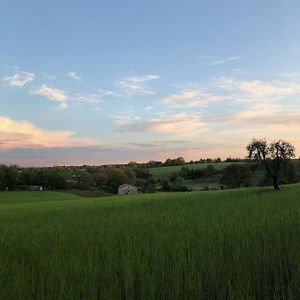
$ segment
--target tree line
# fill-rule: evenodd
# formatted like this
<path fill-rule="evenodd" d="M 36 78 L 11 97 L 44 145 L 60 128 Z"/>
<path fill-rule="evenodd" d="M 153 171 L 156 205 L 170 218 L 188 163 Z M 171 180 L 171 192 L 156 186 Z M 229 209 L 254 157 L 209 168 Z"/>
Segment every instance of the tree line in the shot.
<path fill-rule="evenodd" d="M 15 165 L 8 166 L 2 165 L 0 167 L 0 190 L 27 190 L 34 186 L 41 186 L 45 189 L 52 190 L 66 190 L 70 189 L 89 190 L 100 190 L 109 193 L 116 193 L 119 185 L 126 184 L 133 184 L 140 187 L 142 191 L 154 190 L 156 182 L 155 180 L 148 170 L 139 167 L 119 166 L 106 166 L 94 167 L 90 166 L 78 167 L 55 167 L 33 168 L 22 168 Z"/>
<path fill-rule="evenodd" d="M 188 191 L 185 181 L 190 180 L 205 179 L 214 178 L 219 184 L 221 188 L 233 188 L 245 186 L 266 185 L 273 185 L 275 190 L 279 190 L 279 184 L 292 183 L 300 181 L 299 175 L 291 159 L 295 157 L 295 150 L 293 146 L 286 141 L 280 140 L 268 144 L 265 139 L 253 139 L 246 147 L 248 154 L 245 159 L 233 158 L 228 158 L 223 161 L 232 163 L 223 169 L 216 168 L 214 163 L 222 162 L 221 158 L 213 159 L 201 159 L 198 161 L 185 162 L 184 158 L 180 157 L 173 159 L 167 159 L 164 163 L 156 161 L 150 161 L 147 163 L 141 163 L 131 162 L 126 165 L 80 166 L 32 168 L 22 168 L 15 165 L 8 166 L 4 165 L 0 165 L 0 190 L 27 190 L 34 186 L 41 186 L 45 189 L 52 190 L 66 190 L 73 189 L 102 191 L 106 193 L 116 193 L 119 185 L 126 184 L 136 185 L 143 192 L 155 192 L 156 190 L 167 191 Z M 159 179 L 154 177 L 148 169 L 160 166 L 177 166 L 182 165 L 181 170 L 171 173 L 168 179 Z M 193 168 L 187 165 L 193 163 L 208 163 L 212 163 L 204 168 Z"/>

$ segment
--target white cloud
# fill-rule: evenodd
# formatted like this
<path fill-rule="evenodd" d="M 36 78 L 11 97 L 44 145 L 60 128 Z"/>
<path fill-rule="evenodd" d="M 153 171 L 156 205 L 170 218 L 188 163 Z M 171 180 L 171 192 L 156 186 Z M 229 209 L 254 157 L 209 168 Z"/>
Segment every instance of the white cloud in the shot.
<path fill-rule="evenodd" d="M 128 77 L 123 79 L 116 82 L 116 86 L 123 90 L 127 96 L 142 95 L 155 95 L 156 93 L 150 89 L 146 88 L 145 85 L 148 81 L 159 79 L 160 77 L 156 75 L 143 75 L 145 76 L 135 77 Z"/>
<path fill-rule="evenodd" d="M 282 82 L 277 81 L 273 82 L 265 82 L 258 80 L 247 81 L 243 80 L 237 80 L 233 78 L 227 77 L 221 77 L 216 82 L 218 86 L 226 90 L 234 91 L 239 91 L 249 95 L 253 95 L 262 98 L 260 97 L 282 96 L 286 96 L 291 94 L 300 92 L 300 85 L 296 85 L 292 83 Z"/>
<path fill-rule="evenodd" d="M 149 132 L 166 133 L 171 134 L 171 137 L 185 139 L 193 137 L 198 135 L 202 132 L 205 132 L 207 128 L 201 117 L 197 114 L 178 113 L 180 114 L 162 115 L 159 117 L 151 119 L 145 122 L 138 122 L 124 126 L 121 128 L 120 132 Z"/>
<path fill-rule="evenodd" d="M 114 96 L 117 97 L 121 96 L 112 91 L 103 90 L 101 89 L 94 93 L 89 94 L 85 95 L 78 95 L 74 98 L 76 102 L 90 104 L 94 104 L 98 103 L 103 102 L 106 97 L 110 97 Z"/>
<path fill-rule="evenodd" d="M 239 56 L 234 56 L 220 60 L 216 60 L 209 63 L 209 65 L 213 66 L 223 64 L 228 62 L 235 61 L 241 59 L 241 57 Z"/>
<path fill-rule="evenodd" d="M 81 147 L 93 145 L 98 145 L 101 143 L 96 140 L 85 138 L 81 138 L 76 136 L 75 132 L 69 131 L 64 131 L 58 130 L 54 131 L 41 129 L 32 123 L 28 121 L 16 121 L 6 117 L 0 115 L 0 149 L 28 148 L 35 148 L 72 147 Z"/>
<path fill-rule="evenodd" d="M 144 108 L 145 111 L 149 111 L 153 110 L 153 106 L 148 106 Z"/>
<path fill-rule="evenodd" d="M 68 75 L 69 77 L 75 80 L 80 81 L 81 79 L 81 77 L 75 72 L 69 72 Z"/>
<path fill-rule="evenodd" d="M 212 102 L 215 102 L 224 100 L 228 99 L 228 97 L 219 95 L 213 95 L 209 93 L 204 92 L 200 90 L 194 90 L 186 90 L 176 94 L 167 95 L 163 100 L 163 103 L 173 108 L 185 108 L 200 107 Z"/>
<path fill-rule="evenodd" d="M 237 104 L 250 105 L 256 105 L 280 103 L 291 104 L 293 103 L 299 106 L 300 86 L 300 77 L 298 81 L 295 76 L 291 79 L 287 80 L 275 80 L 271 81 L 255 80 L 246 80 L 225 76 L 211 78 L 211 79 L 204 82 L 190 82 L 185 84 L 175 85 L 176 88 L 182 88 L 183 90 L 179 92 L 165 96 L 162 100 L 163 103 L 173 108 L 183 108 L 200 107 L 204 105 L 207 105 L 213 102 L 226 101 L 226 104 L 233 104 L 237 108 L 238 108 Z"/>
<path fill-rule="evenodd" d="M 130 112 L 130 113 L 122 115 L 111 115 L 111 117 L 115 120 L 117 124 L 122 125 L 126 125 L 136 121 L 140 120 L 140 117 L 136 115 L 132 112 Z"/>
<path fill-rule="evenodd" d="M 229 94 L 232 99 L 237 103 L 252 103 L 250 104 L 259 103 L 257 104 L 266 103 L 275 103 L 275 102 L 286 98 L 290 96 L 300 95 L 300 86 L 299 82 L 279 81 L 266 82 L 259 80 L 239 80 L 229 77 L 219 77 L 213 84 L 220 92 Z"/>
<path fill-rule="evenodd" d="M 16 87 L 22 87 L 28 83 L 32 82 L 35 78 L 35 76 L 33 73 L 21 71 L 21 72 L 18 73 L 12 76 L 8 76 L 3 79 L 5 81 L 9 82 L 10 85 Z"/>
<path fill-rule="evenodd" d="M 68 97 L 65 91 L 55 88 L 53 88 L 49 87 L 45 84 L 40 87 L 36 89 L 31 91 L 30 93 L 34 95 L 39 95 L 44 96 L 51 100 L 59 103 L 59 107 L 60 109 L 64 109 L 67 107 Z"/>

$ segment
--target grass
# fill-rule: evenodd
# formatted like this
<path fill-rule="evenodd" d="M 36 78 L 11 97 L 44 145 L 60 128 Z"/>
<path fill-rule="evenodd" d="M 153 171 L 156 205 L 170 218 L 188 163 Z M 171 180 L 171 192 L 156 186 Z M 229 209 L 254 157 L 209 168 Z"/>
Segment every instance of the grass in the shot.
<path fill-rule="evenodd" d="M 70 194 L 50 192 L 0 193 L 0 299 L 166 299 L 297 299 L 300 294 L 300 185 L 292 185 L 277 193 L 269 189 L 252 189 L 183 193 L 163 193 L 121 197 L 83 198 Z"/>
<path fill-rule="evenodd" d="M 233 163 L 231 162 L 216 162 L 214 163 L 205 163 L 187 164 L 176 166 L 170 166 L 160 167 L 150 168 L 148 169 L 153 176 L 160 179 L 169 179 L 173 172 L 180 171 L 183 166 L 188 168 L 191 169 L 203 169 L 210 165 L 214 166 L 217 169 L 221 170 Z"/>

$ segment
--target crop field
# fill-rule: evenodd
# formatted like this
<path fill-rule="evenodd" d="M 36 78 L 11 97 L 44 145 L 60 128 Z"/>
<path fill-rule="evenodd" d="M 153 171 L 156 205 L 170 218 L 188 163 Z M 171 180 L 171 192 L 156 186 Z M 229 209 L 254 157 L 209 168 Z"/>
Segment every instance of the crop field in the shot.
<path fill-rule="evenodd" d="M 133 299 L 299 299 L 300 289 L 300 185 L 284 186 L 279 193 L 266 188 L 183 193 L 163 193 L 116 197 L 88 198 L 57 192 L 12 192 L 0 193 L 0 299 Z"/>

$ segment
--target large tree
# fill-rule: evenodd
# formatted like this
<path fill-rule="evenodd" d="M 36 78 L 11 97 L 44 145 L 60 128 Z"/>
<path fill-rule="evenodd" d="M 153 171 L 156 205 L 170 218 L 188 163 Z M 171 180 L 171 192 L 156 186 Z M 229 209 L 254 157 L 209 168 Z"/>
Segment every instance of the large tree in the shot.
<path fill-rule="evenodd" d="M 248 158 L 263 162 L 267 173 L 272 179 L 274 190 L 280 190 L 278 181 L 280 172 L 282 168 L 285 161 L 290 159 L 295 156 L 295 148 L 289 143 L 283 140 L 275 141 L 269 144 L 267 143 L 266 139 L 254 139 L 248 144 L 246 148 L 248 152 Z"/>

